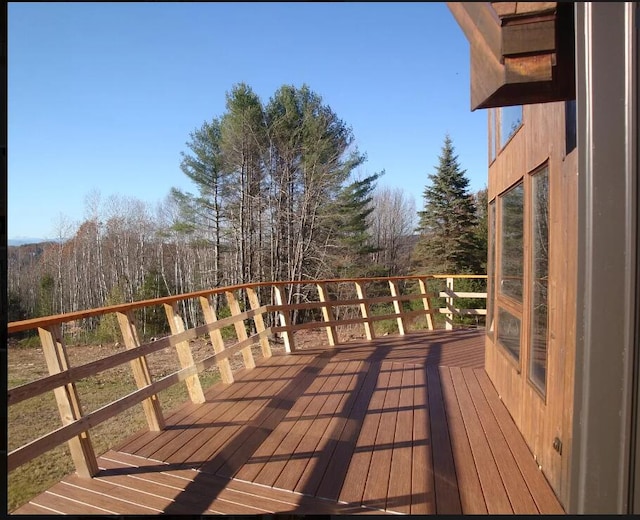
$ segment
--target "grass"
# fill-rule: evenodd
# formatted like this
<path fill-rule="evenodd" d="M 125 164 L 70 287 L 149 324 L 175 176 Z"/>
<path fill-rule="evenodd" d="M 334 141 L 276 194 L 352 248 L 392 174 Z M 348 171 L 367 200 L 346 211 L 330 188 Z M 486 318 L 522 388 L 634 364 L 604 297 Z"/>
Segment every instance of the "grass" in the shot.
<path fill-rule="evenodd" d="M 47 489 L 75 470 L 66 442 L 8 473 L 8 499 L 7 510 L 12 511 Z M 53 392 L 48 392 L 40 396 L 27 400 L 8 408 L 8 447 L 10 451 L 60 427 L 61 423 Z M 75 384 L 83 410 L 86 414 L 137 389 L 128 364 L 79 381 Z M 90 436 L 97 457 L 136 432 L 147 427 L 142 405 L 138 404 L 90 430 Z M 11 388 L 42 377 L 48 374 L 41 348 L 27 348 L 23 345 L 18 348 L 9 347 L 8 387 Z M 109 347 L 93 345 L 67 348 L 71 366 L 78 366 L 115 352 L 116 346 Z M 165 416 L 188 400 L 186 385 L 182 383 L 160 392 L 159 399 Z M 152 374 L 158 377 L 176 370 L 175 352 L 168 351 L 147 357 Z M 199 374 L 204 390 L 219 381 L 218 369 L 212 369 Z M 203 357 L 194 354 L 194 358 Z"/>

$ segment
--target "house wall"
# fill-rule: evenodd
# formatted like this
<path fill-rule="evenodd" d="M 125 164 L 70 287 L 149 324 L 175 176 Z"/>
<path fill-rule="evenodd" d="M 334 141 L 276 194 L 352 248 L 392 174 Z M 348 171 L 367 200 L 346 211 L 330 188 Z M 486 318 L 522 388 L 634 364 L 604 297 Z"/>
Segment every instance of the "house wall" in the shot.
<path fill-rule="evenodd" d="M 575 318 L 577 267 L 577 151 L 565 152 L 565 102 L 523 106 L 523 124 L 497 156 L 489 168 L 489 200 L 497 200 L 497 196 L 524 178 L 524 284 L 520 334 L 521 344 L 519 365 L 489 332 L 486 338 L 486 371 L 545 474 L 562 502 L 566 503 L 572 425 L 575 354 Z M 546 164 L 549 170 L 549 220 L 548 355 L 546 396 L 542 395 L 528 379 L 531 286 L 530 281 L 532 269 L 530 258 L 532 243 L 529 231 L 531 220 L 531 174 Z M 508 309 L 509 302 L 498 294 L 500 283 L 500 214 L 498 209 L 496 221 L 496 285 L 493 292 L 494 314 L 497 318 L 499 305 Z M 561 453 L 554 448 L 554 439 L 559 439 L 562 444 Z"/>

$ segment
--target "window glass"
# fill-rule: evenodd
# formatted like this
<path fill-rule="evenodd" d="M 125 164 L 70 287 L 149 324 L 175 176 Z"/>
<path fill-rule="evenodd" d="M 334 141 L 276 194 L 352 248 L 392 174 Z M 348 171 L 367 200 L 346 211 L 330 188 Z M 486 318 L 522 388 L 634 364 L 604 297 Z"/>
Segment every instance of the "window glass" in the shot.
<path fill-rule="evenodd" d="M 504 147 L 507 142 L 515 133 L 522 124 L 522 108 L 521 104 L 516 106 L 502 107 L 500 109 L 500 148 Z"/>
<path fill-rule="evenodd" d="M 489 140 L 489 165 L 495 160 L 496 154 L 495 145 L 496 141 L 496 109 L 489 109 L 488 113 L 489 117 Z"/>
<path fill-rule="evenodd" d="M 500 280 L 500 293 L 522 302 L 523 291 L 523 246 L 523 185 L 522 181 L 500 197 L 501 209 L 501 237 Z"/>
<path fill-rule="evenodd" d="M 544 395 L 546 388 L 548 321 L 548 288 L 549 234 L 548 228 L 549 218 L 549 193 L 548 168 L 544 169 L 532 177 L 532 229 L 532 279 L 531 320 L 530 338 L 531 352 L 529 367 L 529 379 Z"/>
<path fill-rule="evenodd" d="M 520 319 L 500 307 L 499 306 L 498 315 L 498 340 L 501 344 L 512 356 L 517 361 L 519 361 L 520 355 Z"/>
<path fill-rule="evenodd" d="M 576 100 L 565 101 L 565 132 L 566 154 L 569 154 L 576 146 L 577 139 L 576 124 Z"/>
<path fill-rule="evenodd" d="M 487 320 L 486 331 L 489 336 L 493 337 L 494 333 L 494 294 L 495 272 L 494 264 L 495 260 L 496 216 L 495 200 L 489 204 L 488 220 L 489 244 L 487 264 Z"/>

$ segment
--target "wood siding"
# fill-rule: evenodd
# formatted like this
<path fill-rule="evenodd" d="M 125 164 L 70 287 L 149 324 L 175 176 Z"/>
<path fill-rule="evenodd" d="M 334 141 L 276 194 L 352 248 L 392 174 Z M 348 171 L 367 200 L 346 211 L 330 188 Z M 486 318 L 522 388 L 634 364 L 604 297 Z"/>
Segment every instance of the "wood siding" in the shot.
<path fill-rule="evenodd" d="M 489 168 L 489 201 L 494 199 L 519 180 L 524 179 L 525 190 L 524 241 L 524 291 L 522 309 L 521 347 L 519 368 L 505 350 L 490 337 L 486 337 L 486 371 L 545 474 L 563 502 L 567 497 L 569 457 L 571 450 L 571 437 L 575 347 L 575 315 L 577 259 L 577 151 L 565 154 L 565 102 L 523 106 L 523 125 L 500 152 Z M 531 220 L 531 175 L 545 164 L 549 169 L 549 215 L 548 356 L 546 397 L 542 396 L 528 379 L 531 284 L 531 268 L 530 261 L 532 242 L 529 231 Z M 498 217 L 496 267 L 500 257 L 500 215 Z M 562 443 L 561 455 L 552 445 L 557 437 Z M 496 315 L 501 298 L 496 294 Z"/>

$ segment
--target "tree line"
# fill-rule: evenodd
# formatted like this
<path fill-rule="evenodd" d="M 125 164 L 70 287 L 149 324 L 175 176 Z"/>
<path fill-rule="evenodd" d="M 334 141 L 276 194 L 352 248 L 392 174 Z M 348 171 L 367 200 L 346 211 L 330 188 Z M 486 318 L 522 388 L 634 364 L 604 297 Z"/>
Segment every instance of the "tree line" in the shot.
<path fill-rule="evenodd" d="M 367 157 L 357 149 L 352 131 L 310 88 L 284 85 L 264 104 L 247 84 L 240 83 L 227 94 L 225 112 L 196 128 L 190 135 L 180 159 L 180 169 L 193 182 L 194 193 L 174 189 L 155 207 L 134 198 L 113 195 L 104 201 L 96 191 L 85 199 L 85 218 L 78 226 L 60 226 L 57 242 L 9 248 L 8 267 L 9 321 L 223 286 L 270 280 L 288 280 L 298 282 L 286 295 L 289 304 L 304 301 L 309 287 L 305 281 L 323 278 L 402 275 L 414 272 L 483 272 L 487 241 L 482 242 L 482 223 L 486 216 L 486 198 L 468 192 L 468 182 L 454 155 L 452 141 L 447 135 L 437 171 L 430 176 L 433 185 L 425 189 L 425 210 L 417 214 L 412 199 L 399 189 L 379 188 L 376 183 L 386 172 L 363 175 L 359 172 Z M 152 313 L 142 319 L 145 333 L 153 333 L 163 320 Z M 186 319 L 196 324 L 199 310 L 187 302 L 184 309 Z M 443 233 L 448 243 L 438 242 Z M 453 207 L 447 213 L 442 204 Z"/>

